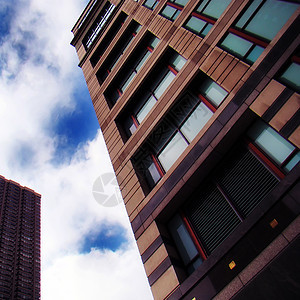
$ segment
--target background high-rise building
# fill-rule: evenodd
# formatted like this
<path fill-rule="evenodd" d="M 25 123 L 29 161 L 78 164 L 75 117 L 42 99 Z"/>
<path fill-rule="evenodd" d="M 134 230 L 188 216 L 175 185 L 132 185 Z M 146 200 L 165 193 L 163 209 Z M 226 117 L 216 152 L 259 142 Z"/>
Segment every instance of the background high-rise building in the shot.
<path fill-rule="evenodd" d="M 40 299 L 40 203 L 41 195 L 26 187 L 22 187 L 17 183 L 0 176 L 0 299 Z"/>
<path fill-rule="evenodd" d="M 300 106 L 299 5 L 297 1 L 257 0 L 168 0 L 121 0 L 101 1 L 91 0 L 72 30 L 74 37 L 71 43 L 76 49 L 98 119 L 122 193 L 128 214 L 149 282 L 155 299 L 295 299 L 300 293 L 298 275 L 300 271 L 297 255 L 299 251 L 299 186 Z"/>

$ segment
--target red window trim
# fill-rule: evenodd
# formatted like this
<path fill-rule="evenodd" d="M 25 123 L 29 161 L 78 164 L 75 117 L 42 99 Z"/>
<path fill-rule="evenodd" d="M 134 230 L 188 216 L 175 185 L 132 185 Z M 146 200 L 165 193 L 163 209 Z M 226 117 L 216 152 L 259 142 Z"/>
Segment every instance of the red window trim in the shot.
<path fill-rule="evenodd" d="M 216 112 L 217 108 L 211 103 L 201 94 L 198 95 L 198 96 L 200 99 L 211 111 Z"/>
<path fill-rule="evenodd" d="M 189 234 L 193 241 L 200 255 L 203 260 L 206 260 L 208 255 L 207 255 L 205 251 L 201 245 L 191 225 L 185 215 L 181 212 L 180 211 L 180 215 L 187 229 Z"/>
<path fill-rule="evenodd" d="M 120 89 L 117 89 L 117 92 L 119 95 L 120 98 L 122 95 L 122 91 L 121 93 Z"/>
<path fill-rule="evenodd" d="M 149 46 L 147 46 L 147 50 L 148 50 L 152 53 L 153 52 L 153 48 L 152 48 Z"/>
<path fill-rule="evenodd" d="M 265 48 L 268 46 L 268 43 L 263 41 L 259 39 L 249 35 L 245 33 L 233 28 L 229 28 L 229 32 L 230 32 L 244 39 L 254 43 Z"/>
<path fill-rule="evenodd" d="M 296 55 L 294 55 L 294 57 L 293 55 L 291 59 L 293 63 L 294 62 L 300 64 L 300 57 Z"/>
<path fill-rule="evenodd" d="M 167 66 L 170 71 L 176 75 L 178 74 L 178 71 L 171 66 L 169 65 Z"/>
<path fill-rule="evenodd" d="M 181 11 L 183 8 L 184 7 L 177 4 L 171 2 L 167 2 L 167 6 L 170 6 L 176 9 Z"/>
<path fill-rule="evenodd" d="M 156 157 L 152 154 L 151 153 L 151 157 L 154 164 L 161 177 L 165 176 L 164 175 L 164 173 L 159 164 Z"/>
<path fill-rule="evenodd" d="M 197 18 L 212 24 L 215 24 L 216 21 L 200 14 L 196 12 L 192 12 L 192 14 L 190 15 L 197 17 Z"/>
<path fill-rule="evenodd" d="M 264 154 L 251 142 L 247 140 L 246 141 L 246 142 L 250 150 L 251 149 L 268 167 L 269 168 L 281 179 L 282 179 L 286 176 L 285 175 L 270 159 Z"/>
<path fill-rule="evenodd" d="M 139 124 L 135 117 L 132 115 L 130 116 L 133 121 L 133 122 L 136 127 L 137 129 L 139 125 Z"/>

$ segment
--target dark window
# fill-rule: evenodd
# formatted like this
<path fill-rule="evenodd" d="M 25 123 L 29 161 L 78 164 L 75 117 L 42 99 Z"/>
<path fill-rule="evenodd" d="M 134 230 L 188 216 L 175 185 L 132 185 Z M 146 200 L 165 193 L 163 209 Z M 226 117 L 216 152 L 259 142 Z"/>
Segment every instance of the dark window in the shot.
<path fill-rule="evenodd" d="M 166 116 L 149 136 L 144 144 L 133 157 L 133 163 L 139 176 L 143 178 L 141 181 L 149 183 L 145 187 L 146 193 L 155 186 L 158 181 L 170 168 L 208 121 L 221 103 L 227 95 L 227 92 L 219 86 L 207 76 L 200 74 L 194 80 L 188 89 L 180 99 L 175 104 Z M 142 186 L 146 184 L 142 183 Z"/>
<path fill-rule="evenodd" d="M 299 151 L 291 143 L 284 139 L 274 130 L 259 119 L 247 132 L 246 140 L 238 142 L 211 173 L 209 179 L 199 185 L 182 207 L 168 223 L 168 227 L 181 257 L 189 273 L 196 269 L 200 263 L 208 257 L 230 234 L 244 220 L 249 216 L 254 209 L 278 183 L 283 176 L 283 170 L 289 171 L 285 167 L 293 161 L 295 167 L 295 158 L 299 156 Z"/>
<path fill-rule="evenodd" d="M 146 117 L 152 108 L 172 82 L 176 75 L 184 65 L 186 61 L 185 59 L 173 50 L 169 49 L 147 77 L 145 81 L 133 97 L 128 106 L 118 119 L 120 129 L 125 132 L 124 137 L 124 141 L 134 133 L 139 125 Z"/>
<path fill-rule="evenodd" d="M 180 13 L 184 6 L 187 4 L 188 0 L 169 0 L 162 10 L 161 9 L 160 15 L 161 15 L 168 19 L 172 21 L 174 21 Z"/>
<path fill-rule="evenodd" d="M 86 35 L 83 39 L 83 44 L 86 50 L 90 47 L 100 33 L 104 27 L 115 8 L 115 5 L 111 4 L 112 3 L 107 2 L 94 22 L 91 27 L 88 31 Z"/>
<path fill-rule="evenodd" d="M 141 27 L 141 25 L 134 20 L 133 20 L 126 29 L 106 59 L 101 66 L 96 74 L 99 84 L 102 84 L 124 53 L 131 42 L 134 38 Z"/>
<path fill-rule="evenodd" d="M 200 2 L 200 3 L 188 19 L 184 26 L 187 29 L 198 35 L 204 37 L 210 30 L 217 20 L 221 15 L 227 7 L 232 0 L 205 0 Z"/>
<path fill-rule="evenodd" d="M 152 52 L 158 43 L 159 39 L 149 32 L 148 32 L 140 43 L 133 52 L 133 53 L 124 64 L 107 89 L 104 93 L 106 99 L 112 103 L 115 103 L 119 97 L 123 94 L 125 90 L 138 72 Z M 111 95 L 116 95 L 116 97 L 112 98 Z"/>
<path fill-rule="evenodd" d="M 94 53 L 91 57 L 90 61 L 93 67 L 95 67 L 97 63 L 103 54 L 106 50 L 113 39 L 122 26 L 125 21 L 127 17 L 127 15 L 123 12 L 122 11 L 116 20 L 102 40 Z"/>
<path fill-rule="evenodd" d="M 255 0 L 250 2 L 244 11 L 238 18 L 236 23 L 229 30 L 220 44 L 220 47 L 251 64 L 255 62 L 268 44 L 275 36 L 299 6 L 298 4 L 289 1 L 269 0 Z"/>

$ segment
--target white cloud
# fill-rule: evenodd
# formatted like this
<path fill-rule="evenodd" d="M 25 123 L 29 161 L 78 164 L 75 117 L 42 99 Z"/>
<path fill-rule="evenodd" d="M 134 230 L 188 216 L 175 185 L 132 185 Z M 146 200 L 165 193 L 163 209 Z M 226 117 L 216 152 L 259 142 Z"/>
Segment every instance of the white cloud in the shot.
<path fill-rule="evenodd" d="M 70 299 L 103 299 L 107 300 L 122 299 L 138 300 L 143 299 L 147 299 L 145 292 L 147 289 L 141 270 L 137 264 L 138 258 L 135 251 L 131 250 L 124 252 L 103 252 L 96 250 L 86 255 L 68 255 L 56 261 L 55 264 L 48 269 L 45 275 L 45 280 L 52 282 L 47 287 L 43 295 L 45 299 L 55 299 L 59 300 Z M 64 292 L 56 294 L 56 289 Z M 66 282 L 65 278 L 73 278 Z"/>
<path fill-rule="evenodd" d="M 29 187 L 42 194 L 42 300 L 65 299 L 148 299 L 152 298 L 123 204 L 112 208 L 101 207 L 94 199 L 92 193 L 92 186 L 97 177 L 112 170 L 100 131 L 93 141 L 80 145 L 69 163 L 57 165 L 52 164 L 58 137 L 50 130 L 56 119 L 65 112 L 76 109 L 76 99 L 72 96 L 75 87 L 81 84 L 84 87 L 74 48 L 69 45 L 72 38 L 71 29 L 82 10 L 88 1 L 72 0 L 58 1 L 20 0 L 15 3 L 17 14 L 12 21 L 11 33 L 0 46 L 0 169 L 0 174 Z M 80 254 L 79 250 L 84 236 L 103 224 L 116 224 L 124 227 L 129 242 L 127 246 L 114 252 L 110 250 L 101 251 L 96 249 L 87 254 Z M 0 0 L 0 10 L 4 8 L 5 1 Z"/>

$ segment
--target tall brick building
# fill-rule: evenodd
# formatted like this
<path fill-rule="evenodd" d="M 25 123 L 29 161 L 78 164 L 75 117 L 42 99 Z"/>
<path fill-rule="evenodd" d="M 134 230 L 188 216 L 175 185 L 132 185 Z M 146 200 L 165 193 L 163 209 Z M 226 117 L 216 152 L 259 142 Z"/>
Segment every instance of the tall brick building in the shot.
<path fill-rule="evenodd" d="M 155 299 L 292 299 L 300 293 L 297 277 L 300 269 L 296 253 L 299 252 L 299 182 L 300 108 L 299 5 L 296 1 L 187 0 L 95 1 L 91 0 L 72 30 L 74 37 L 71 43 L 76 49 L 98 119 L 122 193 L 128 214 L 150 285 Z"/>
<path fill-rule="evenodd" d="M 41 195 L 26 187 L 22 187 L 17 183 L 0 176 L 0 299 L 40 299 L 40 201 Z"/>

